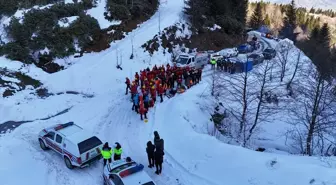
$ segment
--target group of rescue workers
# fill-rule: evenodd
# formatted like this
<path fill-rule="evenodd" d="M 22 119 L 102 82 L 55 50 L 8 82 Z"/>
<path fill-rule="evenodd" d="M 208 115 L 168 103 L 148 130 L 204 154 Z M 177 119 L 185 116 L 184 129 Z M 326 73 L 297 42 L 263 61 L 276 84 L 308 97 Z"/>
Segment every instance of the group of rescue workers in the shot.
<path fill-rule="evenodd" d="M 132 102 L 133 102 L 132 110 L 141 115 L 140 116 L 141 120 L 143 120 L 143 115 L 146 120 L 149 107 L 153 107 L 158 97 L 160 97 L 160 102 L 163 102 L 163 96 L 168 94 L 173 95 L 177 93 L 182 93 L 188 88 L 198 83 L 202 80 L 202 69 L 193 69 L 188 66 L 184 67 L 170 66 L 169 64 L 158 67 L 155 65 L 151 70 L 149 67 L 146 69 L 139 72 L 141 73 L 136 72 L 132 84 L 130 79 L 126 77 L 126 82 L 125 80 L 126 88 L 126 96 L 130 90 Z"/>
<path fill-rule="evenodd" d="M 217 58 L 212 58 L 210 61 L 210 62 L 212 69 L 216 69 L 222 71 L 230 73 L 235 73 L 236 71 L 236 63 L 230 61 L 230 59 L 228 58 L 222 57 L 224 58 L 215 59 Z"/>
<path fill-rule="evenodd" d="M 147 142 L 146 153 L 147 151 L 148 160 L 149 164 L 148 167 L 150 168 L 154 167 L 155 164 L 156 169 L 155 173 L 159 175 L 162 171 L 162 167 L 164 152 L 164 141 L 160 136 L 157 131 L 154 131 L 154 144 L 150 141 Z M 103 147 L 101 151 L 101 154 L 103 158 L 104 166 L 108 163 L 106 162 L 112 163 L 112 155 L 114 154 L 113 160 L 116 161 L 121 159 L 121 155 L 123 151 L 121 146 L 117 141 L 113 149 L 109 146 L 108 142 L 106 142 Z M 131 161 L 130 157 L 126 157 L 126 161 Z"/>

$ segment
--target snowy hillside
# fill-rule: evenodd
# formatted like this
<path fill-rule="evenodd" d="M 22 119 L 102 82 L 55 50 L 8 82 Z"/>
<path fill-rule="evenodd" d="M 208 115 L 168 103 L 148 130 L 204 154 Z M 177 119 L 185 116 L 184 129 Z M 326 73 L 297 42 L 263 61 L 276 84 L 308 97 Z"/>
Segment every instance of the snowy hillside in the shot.
<path fill-rule="evenodd" d="M 297 6 L 302 7 L 312 8 L 313 7 L 315 8 L 330 9 L 336 10 L 336 1 L 332 0 L 297 0 L 295 1 L 297 5 Z M 269 2 L 281 4 L 289 4 L 291 0 L 266 0 Z M 261 0 L 259 0 L 249 0 L 252 2 L 257 2 Z"/>
<path fill-rule="evenodd" d="M 145 124 L 131 109 L 130 97 L 125 95 L 125 77 L 134 78 L 134 73 L 154 64 L 166 64 L 172 56 L 162 53 L 162 48 L 151 56 L 143 51 L 142 45 L 153 38 L 159 32 L 158 25 L 163 29 L 178 23 L 182 18 L 184 0 L 169 0 L 161 4 L 158 12 L 123 39 L 111 44 L 111 47 L 101 52 L 85 54 L 80 58 L 69 58 L 72 65 L 62 71 L 51 74 L 46 73 L 32 65 L 24 65 L 0 57 L 0 67 L 5 67 L 14 71 L 19 71 L 40 81 L 48 90 L 47 96 L 42 99 L 33 94 L 31 88 L 21 91 L 10 97 L 0 99 L 0 152 L 1 165 L 0 170 L 1 185 L 17 185 L 21 184 L 36 185 L 103 185 L 102 173 L 103 165 L 101 160 L 88 168 L 71 170 L 67 169 L 62 158 L 51 151 L 42 151 L 39 146 L 37 135 L 43 128 L 60 123 L 72 121 L 105 141 L 110 143 L 119 142 L 124 150 L 123 157 L 130 156 L 135 160 L 147 166 L 146 142 L 153 139 L 153 131 L 157 130 L 165 141 L 165 154 L 162 174 L 159 176 L 155 174 L 153 169 L 144 168 L 157 185 L 223 185 L 227 184 L 238 185 L 332 185 L 336 184 L 336 163 L 335 158 L 306 157 L 294 155 L 258 152 L 238 146 L 226 144 L 210 134 L 214 129 L 213 122 L 210 121 L 212 110 L 205 107 L 209 102 L 207 98 L 211 73 L 205 74 L 201 83 L 182 94 L 170 99 L 166 98 L 163 103 L 157 103 L 148 115 L 149 121 Z M 122 70 L 116 69 L 116 61 L 117 55 L 122 56 Z M 132 52 L 132 42 L 134 46 L 134 60 L 130 59 Z M 276 43 L 269 41 L 269 46 L 276 47 Z"/>

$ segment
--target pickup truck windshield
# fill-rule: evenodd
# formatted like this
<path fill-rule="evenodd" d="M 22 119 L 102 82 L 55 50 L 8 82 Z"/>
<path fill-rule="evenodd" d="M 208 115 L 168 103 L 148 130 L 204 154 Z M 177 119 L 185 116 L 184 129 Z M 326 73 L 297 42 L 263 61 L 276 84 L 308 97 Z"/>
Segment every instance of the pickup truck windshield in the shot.
<path fill-rule="evenodd" d="M 188 58 L 184 58 L 180 57 L 182 58 L 178 58 L 177 63 L 185 65 L 183 64 L 187 64 L 188 60 Z"/>

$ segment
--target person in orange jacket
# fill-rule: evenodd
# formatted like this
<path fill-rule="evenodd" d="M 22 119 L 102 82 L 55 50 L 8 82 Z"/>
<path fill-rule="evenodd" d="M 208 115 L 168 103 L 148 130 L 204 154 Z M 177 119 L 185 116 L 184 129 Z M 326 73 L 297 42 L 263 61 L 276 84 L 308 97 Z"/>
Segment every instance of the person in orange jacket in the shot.
<path fill-rule="evenodd" d="M 164 93 L 164 86 L 163 88 L 162 84 L 160 84 L 157 86 L 158 94 L 160 96 L 160 100 L 161 104 L 163 101 L 163 97 L 162 96 Z"/>
<path fill-rule="evenodd" d="M 141 120 L 143 120 L 143 116 L 144 114 L 144 118 L 147 119 L 147 111 L 149 111 L 145 108 L 144 103 L 144 101 L 142 101 L 144 100 L 140 101 L 140 105 L 139 110 Z"/>
<path fill-rule="evenodd" d="M 156 101 L 156 90 L 155 85 L 152 85 L 150 90 L 151 98 L 152 98 L 155 103 Z"/>
<path fill-rule="evenodd" d="M 138 72 L 136 72 L 135 77 L 135 83 L 136 81 L 137 85 L 140 85 L 139 80 L 140 80 L 140 76 L 139 76 Z"/>

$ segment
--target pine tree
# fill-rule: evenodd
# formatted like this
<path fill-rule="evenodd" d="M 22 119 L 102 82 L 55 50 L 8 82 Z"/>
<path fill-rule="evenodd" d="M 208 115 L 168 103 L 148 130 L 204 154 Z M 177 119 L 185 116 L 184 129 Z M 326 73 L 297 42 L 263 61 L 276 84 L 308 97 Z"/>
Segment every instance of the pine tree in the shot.
<path fill-rule="evenodd" d="M 263 25 L 263 21 L 262 8 L 260 3 L 257 3 L 257 5 L 251 18 L 250 23 L 249 23 L 251 28 L 256 29 L 257 29 L 261 26 Z"/>
<path fill-rule="evenodd" d="M 319 35 L 318 34 L 319 39 L 318 39 L 321 46 L 322 46 L 327 49 L 328 48 L 330 48 L 330 40 L 331 40 L 329 27 L 327 23 L 325 23 L 320 30 Z"/>
<path fill-rule="evenodd" d="M 280 31 L 280 35 L 284 37 L 288 38 L 293 41 L 296 42 L 296 36 L 294 32 L 295 29 L 297 24 L 296 15 L 296 7 L 295 2 L 296 1 L 292 0 L 290 5 L 286 8 L 286 18 L 285 16 L 283 23 L 284 21 L 284 25 L 283 27 Z"/>
<path fill-rule="evenodd" d="M 286 12 L 287 19 L 289 24 L 294 27 L 295 27 L 297 23 L 296 12 L 296 7 L 295 0 L 292 0 L 291 3 Z"/>
<path fill-rule="evenodd" d="M 267 13 L 264 20 L 264 24 L 268 26 L 271 26 L 271 21 L 268 14 Z"/>

